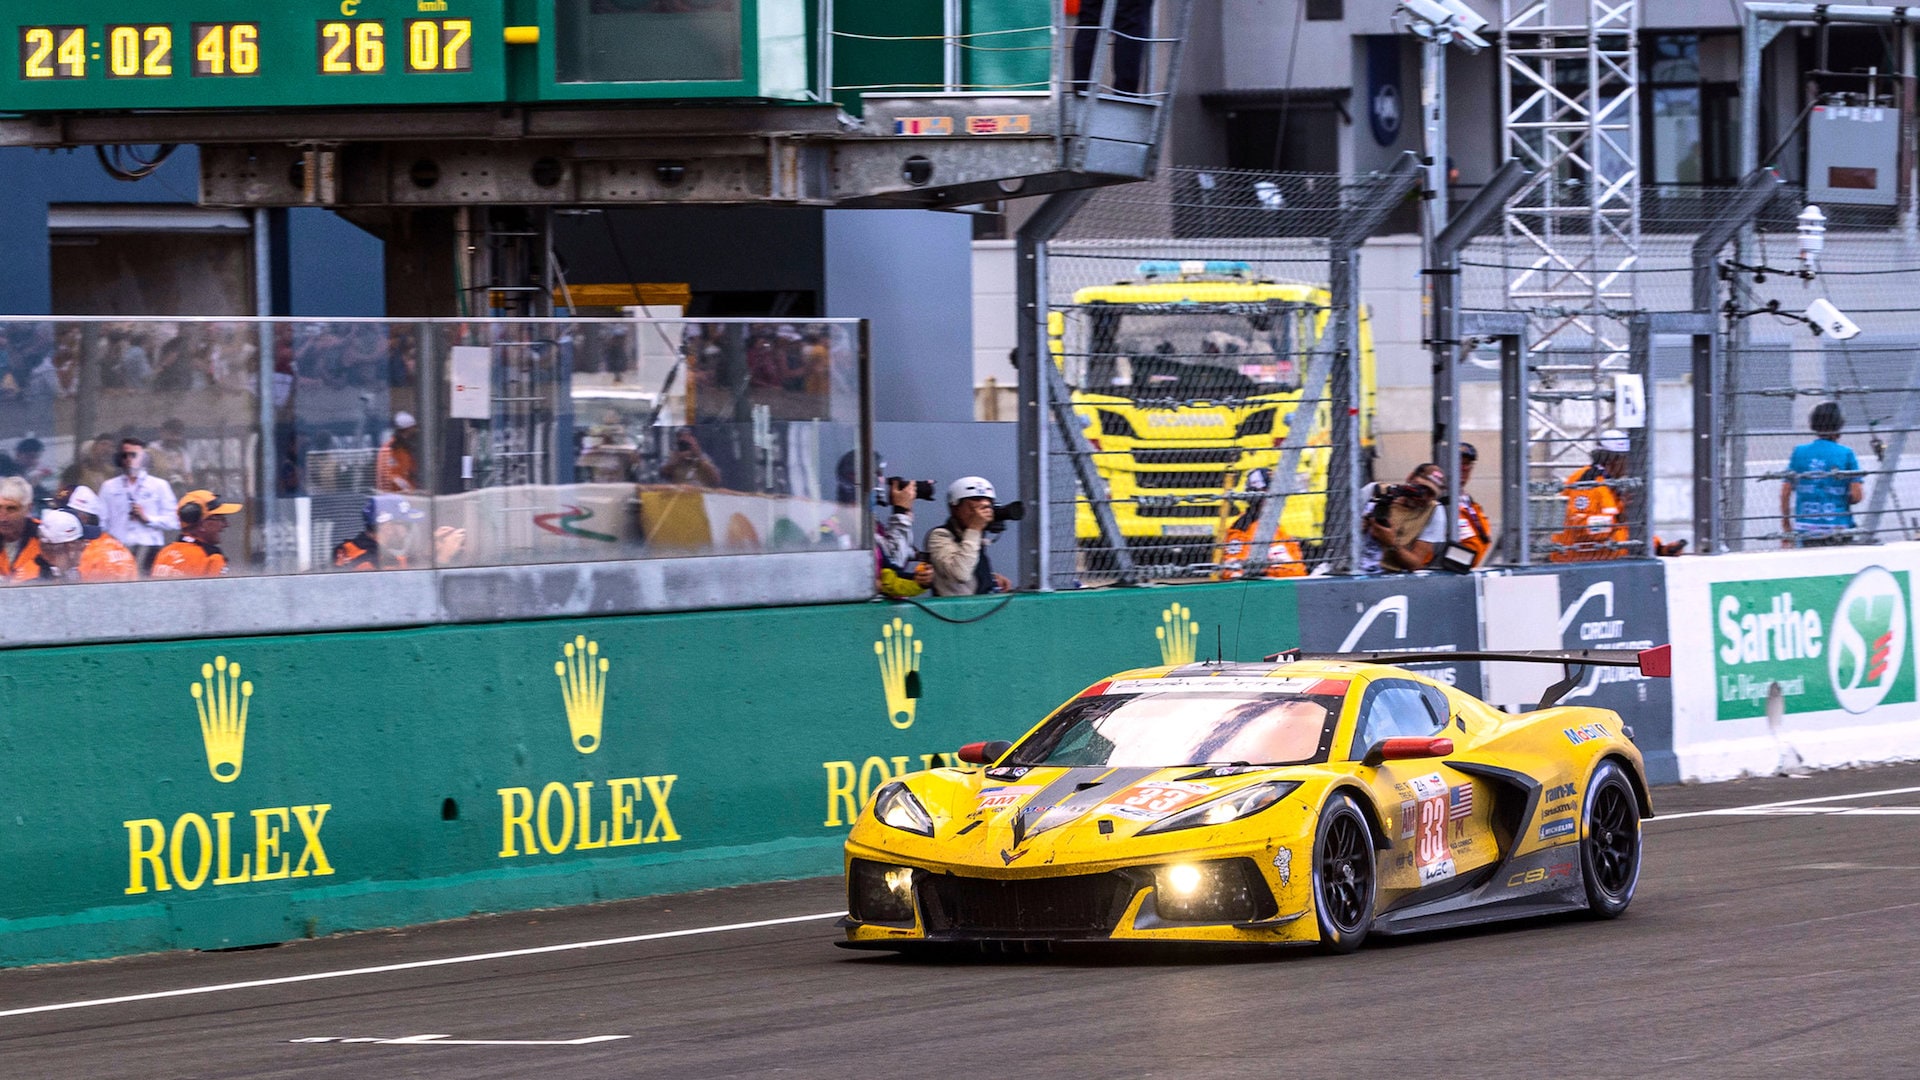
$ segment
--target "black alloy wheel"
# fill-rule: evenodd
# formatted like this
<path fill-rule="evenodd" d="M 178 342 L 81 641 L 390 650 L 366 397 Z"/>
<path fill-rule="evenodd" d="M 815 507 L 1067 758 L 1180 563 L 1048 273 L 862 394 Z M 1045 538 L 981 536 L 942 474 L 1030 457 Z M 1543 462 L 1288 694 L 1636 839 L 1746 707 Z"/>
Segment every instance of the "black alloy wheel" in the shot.
<path fill-rule="evenodd" d="M 1347 793 L 1332 795 L 1317 826 L 1313 865 L 1313 890 L 1322 950 L 1333 953 L 1347 953 L 1356 950 L 1366 937 L 1373 920 L 1376 881 L 1373 836 L 1360 809 Z"/>
<path fill-rule="evenodd" d="M 1584 838 L 1581 843 L 1582 868 L 1590 911 L 1598 918 L 1615 918 L 1625 911 L 1633 896 L 1641 866 L 1641 825 L 1638 804 L 1633 788 L 1620 765 L 1609 759 L 1597 768 L 1589 784 L 1586 805 Z"/>

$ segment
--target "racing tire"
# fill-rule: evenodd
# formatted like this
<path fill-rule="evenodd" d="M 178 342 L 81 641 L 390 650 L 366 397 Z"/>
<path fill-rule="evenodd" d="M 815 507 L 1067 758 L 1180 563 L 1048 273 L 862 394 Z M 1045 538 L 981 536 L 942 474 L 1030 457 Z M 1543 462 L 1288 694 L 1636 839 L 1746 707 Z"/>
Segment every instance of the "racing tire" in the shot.
<path fill-rule="evenodd" d="M 1638 801 L 1627 775 L 1616 761 L 1606 760 L 1596 769 L 1590 781 L 1585 802 L 1583 837 L 1580 844 L 1581 864 L 1589 911 L 1595 918 L 1612 919 L 1625 912 L 1633 896 L 1641 868 L 1642 837 Z"/>
<path fill-rule="evenodd" d="M 1322 951 L 1337 954 L 1353 952 L 1360 947 L 1372 926 L 1376 896 L 1376 869 L 1373 836 L 1364 814 L 1350 795 L 1336 794 L 1327 802 L 1317 826 L 1313 854 L 1312 888 Z"/>

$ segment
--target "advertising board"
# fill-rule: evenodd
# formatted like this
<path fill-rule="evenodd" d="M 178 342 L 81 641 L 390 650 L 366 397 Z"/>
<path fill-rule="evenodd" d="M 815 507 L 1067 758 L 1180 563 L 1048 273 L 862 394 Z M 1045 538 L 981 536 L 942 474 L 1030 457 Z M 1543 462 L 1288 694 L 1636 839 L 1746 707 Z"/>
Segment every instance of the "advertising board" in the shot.
<path fill-rule="evenodd" d="M 1674 739 L 1682 774 L 1689 779 L 1718 779 L 1750 773 L 1910 758 L 1920 754 L 1920 705 L 1916 705 L 1913 580 L 1920 567 L 1920 543 L 1674 560 L 1668 565 L 1668 605 L 1674 645 Z"/>

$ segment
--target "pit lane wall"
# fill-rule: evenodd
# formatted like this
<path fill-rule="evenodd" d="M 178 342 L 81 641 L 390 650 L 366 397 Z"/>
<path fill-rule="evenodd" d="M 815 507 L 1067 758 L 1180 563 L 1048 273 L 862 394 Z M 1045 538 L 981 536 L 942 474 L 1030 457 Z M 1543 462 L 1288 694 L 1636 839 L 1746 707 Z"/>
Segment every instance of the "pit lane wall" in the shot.
<path fill-rule="evenodd" d="M 967 740 L 1012 736 L 1086 684 L 1117 669 L 1214 655 L 1254 660 L 1297 639 L 1296 589 L 1287 581 L 934 602 L 929 609 L 879 602 L 0 651 L 0 963 L 13 965 L 167 949 L 234 947 L 338 931 L 837 872 L 845 829 L 874 788 L 896 776 L 945 761 Z"/>

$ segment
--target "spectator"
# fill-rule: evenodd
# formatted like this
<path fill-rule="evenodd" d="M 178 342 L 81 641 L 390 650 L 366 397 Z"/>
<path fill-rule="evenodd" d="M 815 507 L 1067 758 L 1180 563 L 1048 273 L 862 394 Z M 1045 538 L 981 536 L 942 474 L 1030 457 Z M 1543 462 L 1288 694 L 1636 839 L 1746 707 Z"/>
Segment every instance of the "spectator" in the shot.
<path fill-rule="evenodd" d="M 1610 429 L 1603 431 L 1592 454 L 1592 463 L 1569 476 L 1563 489 L 1566 505 L 1563 529 L 1549 538 L 1556 547 L 1549 555 L 1550 562 L 1602 561 L 1624 557 L 1631 552 L 1631 536 L 1626 517 L 1629 499 L 1625 484 L 1615 485 L 1629 476 L 1629 438 L 1622 430 Z M 1652 537 L 1648 553 L 1664 556 L 1678 556 L 1688 541 L 1663 542 L 1656 536 Z"/>
<path fill-rule="evenodd" d="M 722 483 L 720 470 L 703 449 L 692 431 L 683 429 L 675 435 L 675 448 L 661 467 L 661 480 L 670 484 L 694 484 L 707 487 L 719 487 Z"/>
<path fill-rule="evenodd" d="M 879 591 L 885 595 L 901 597 L 921 595 L 934 585 L 934 570 L 929 562 L 917 558 L 913 543 L 913 505 L 920 482 L 895 477 L 886 480 L 888 513 L 884 520 L 876 519 L 876 561 Z"/>
<path fill-rule="evenodd" d="M 183 496 L 178 503 L 177 516 L 182 531 L 179 539 L 163 548 L 154 560 L 151 570 L 153 578 L 199 578 L 225 576 L 227 569 L 227 560 L 219 545 L 230 516 L 241 511 L 241 503 L 223 501 L 219 495 L 207 490 L 195 490 Z"/>
<path fill-rule="evenodd" d="M 1111 46 L 1112 84 L 1103 84 L 1104 73 L 1092 72 L 1098 40 L 1097 28 L 1101 25 L 1106 0 L 1067 0 L 1068 14 L 1074 16 L 1077 10 L 1076 28 L 1073 32 L 1073 57 L 1075 90 L 1083 93 L 1090 82 L 1127 94 L 1138 94 L 1146 39 L 1152 37 L 1152 0 L 1116 0 L 1112 24 L 1114 34 Z"/>
<path fill-rule="evenodd" d="M 179 417 L 171 417 L 161 426 L 161 436 L 150 445 L 151 471 L 177 489 L 191 490 L 194 471 L 192 459 L 187 445 L 185 424 Z"/>
<path fill-rule="evenodd" d="M 34 558 L 38 555 L 37 523 L 30 515 L 33 504 L 32 487 L 21 477 L 0 477 L 0 579 L 12 580 L 23 566 L 32 566 Z"/>
<path fill-rule="evenodd" d="M 1855 520 L 1850 506 L 1861 502 L 1864 492 L 1860 464 L 1853 450 L 1837 442 L 1845 420 L 1837 402 L 1823 402 L 1813 409 L 1809 425 L 1816 438 L 1793 449 L 1780 496 L 1784 547 L 1848 545 L 1855 542 Z"/>
<path fill-rule="evenodd" d="M 85 577 L 80 569 L 86 544 L 81 523 L 75 514 L 59 509 L 50 509 L 44 513 L 38 523 L 36 540 L 31 543 L 31 559 L 24 558 L 14 572 L 13 579 L 16 583 L 37 582 L 60 582 L 81 580 Z"/>
<path fill-rule="evenodd" d="M 1458 445 L 1460 500 L 1456 541 L 1459 546 L 1472 553 L 1472 567 L 1478 567 L 1483 563 L 1491 546 L 1491 529 L 1484 509 L 1467 490 L 1477 458 L 1477 449 L 1473 444 L 1461 441 Z"/>
<path fill-rule="evenodd" d="M 134 438 L 123 438 L 113 461 L 121 473 L 103 483 L 98 492 L 106 507 L 105 528 L 133 553 L 144 571 L 151 572 L 156 554 L 167 541 L 165 530 L 181 529 L 181 522 L 175 511 L 174 491 L 167 482 L 148 473 L 149 457 L 144 441 Z"/>
<path fill-rule="evenodd" d="M 44 443 L 36 437 L 30 435 L 17 443 L 13 451 L 13 457 L 23 476 L 33 488 L 37 502 L 45 502 L 50 494 L 50 485 L 54 474 L 51 468 L 43 464 Z"/>
<path fill-rule="evenodd" d="M 419 491 L 417 464 L 418 425 L 412 414 L 403 410 L 394 414 L 392 434 L 377 453 L 375 485 L 376 491 L 409 494 Z"/>
<path fill-rule="evenodd" d="M 1400 572 L 1419 570 L 1428 567 L 1448 538 L 1448 515 L 1442 512 L 1440 500 L 1446 482 L 1443 470 L 1436 464 L 1424 463 L 1416 467 L 1402 485 L 1367 484 L 1361 489 L 1359 498 L 1362 532 L 1357 568 L 1359 573 Z"/>
<path fill-rule="evenodd" d="M 1251 497 L 1245 509 L 1224 530 L 1221 544 L 1214 552 L 1215 570 L 1212 575 L 1214 580 L 1237 580 L 1246 577 L 1246 565 L 1256 542 L 1261 513 L 1271 485 L 1271 469 L 1257 468 L 1247 474 L 1245 488 Z M 1300 545 L 1276 521 L 1266 560 L 1265 577 L 1274 578 L 1306 576 L 1307 571 Z"/>
<path fill-rule="evenodd" d="M 1625 433 L 1611 428 L 1602 433 L 1592 453 L 1591 464 L 1570 475 L 1564 484 L 1565 514 L 1563 529 L 1550 538 L 1558 548 L 1549 554 L 1549 562 L 1595 561 L 1619 558 L 1626 554 L 1629 531 L 1624 520 L 1625 506 L 1620 494 L 1609 481 L 1627 476 L 1629 441 Z"/>
<path fill-rule="evenodd" d="M 134 557 L 122 543 L 104 531 L 101 524 L 105 508 L 102 498 L 89 487 L 79 486 L 59 493 L 55 498 L 55 506 L 71 513 L 81 522 L 85 547 L 79 562 L 80 577 L 87 581 L 109 581 L 132 580 L 138 578 L 138 564 Z"/>
<path fill-rule="evenodd" d="M 939 596 L 964 596 L 1011 590 L 1011 583 L 1005 576 L 993 572 L 986 548 L 989 543 L 988 528 L 995 518 L 995 491 L 990 482 L 979 476 L 967 476 L 954 481 L 946 493 L 951 515 L 946 522 L 930 531 L 926 538 L 926 547 L 932 564 L 934 593 Z"/>
<path fill-rule="evenodd" d="M 426 518 L 425 512 L 404 496 L 384 494 L 370 497 L 363 508 L 363 531 L 335 547 L 333 555 L 335 569 L 361 570 L 410 569 L 409 549 L 413 527 Z M 437 563 L 452 562 L 465 548 L 466 530 L 442 525 L 434 532 L 434 556 Z"/>
<path fill-rule="evenodd" d="M 115 473 L 113 462 L 117 444 L 112 435 L 103 433 L 87 443 L 84 449 L 60 474 L 59 486 L 68 487 L 84 484 L 98 491 Z"/>

